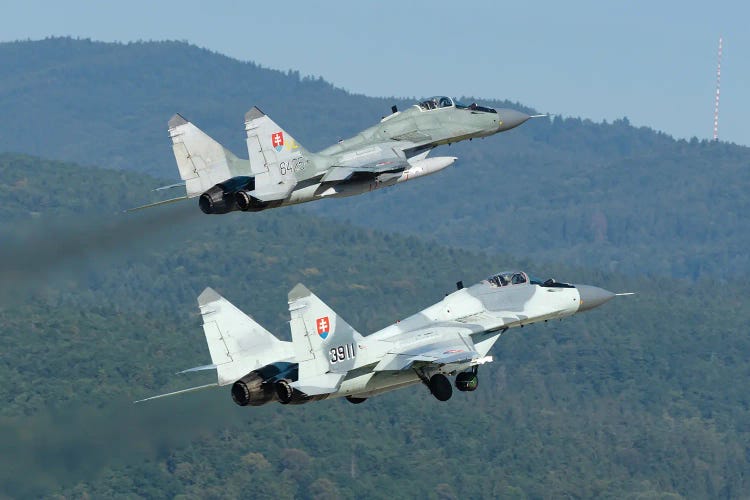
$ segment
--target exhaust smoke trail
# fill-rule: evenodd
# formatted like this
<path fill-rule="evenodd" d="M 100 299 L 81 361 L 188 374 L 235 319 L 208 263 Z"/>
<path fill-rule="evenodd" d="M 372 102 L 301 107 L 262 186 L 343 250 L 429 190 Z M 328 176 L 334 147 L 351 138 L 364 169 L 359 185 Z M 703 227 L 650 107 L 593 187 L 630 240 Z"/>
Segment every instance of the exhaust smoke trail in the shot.
<path fill-rule="evenodd" d="M 103 262 L 108 258 L 134 251 L 145 242 L 158 237 L 176 237 L 178 230 L 202 216 L 192 205 L 179 204 L 135 213 L 120 213 L 104 216 L 85 216 L 75 219 L 52 219 L 35 221 L 22 230 L 22 236 L 6 234 L 2 236 L 3 243 L 0 249 L 0 299 L 6 299 L 14 296 L 20 291 L 32 290 L 47 284 L 62 272 L 73 272 Z"/>

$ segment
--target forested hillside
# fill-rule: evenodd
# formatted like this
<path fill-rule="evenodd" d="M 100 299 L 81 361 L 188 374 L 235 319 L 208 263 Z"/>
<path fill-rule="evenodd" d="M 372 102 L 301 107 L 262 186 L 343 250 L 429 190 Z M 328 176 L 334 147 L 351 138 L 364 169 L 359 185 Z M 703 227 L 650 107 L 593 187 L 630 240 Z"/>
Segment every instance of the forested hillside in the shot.
<path fill-rule="evenodd" d="M 435 153 L 460 157 L 454 166 L 433 176 L 370 195 L 309 205 L 303 208 L 360 226 L 417 235 L 444 245 L 523 256 L 545 263 L 564 262 L 587 269 L 694 280 L 717 279 L 731 283 L 750 273 L 747 222 L 750 186 L 750 149 L 723 143 L 678 140 L 646 128 L 633 128 L 625 118 L 612 123 L 593 123 L 583 118 L 537 118 L 514 130 L 487 139 L 440 148 Z M 58 38 L 39 41 L 0 44 L 0 106 L 6 119 L 0 122 L 0 149 L 148 173 L 173 180 L 177 175 L 165 124 L 174 111 L 184 114 L 239 155 L 246 155 L 242 124 L 244 112 L 257 104 L 310 150 L 317 150 L 375 123 L 395 104 L 402 108 L 414 102 L 409 99 L 376 99 L 347 93 L 319 79 L 270 70 L 178 42 L 115 44 Z M 434 88 L 424 89 L 425 95 L 441 93 L 439 81 Z M 515 103 L 494 101 L 488 104 L 525 108 Z M 79 197 L 97 196 L 89 190 Z"/>
<path fill-rule="evenodd" d="M 0 322 L 3 342 L 0 437 L 3 447 L 0 482 L 4 496 L 27 498 L 40 495 L 158 497 L 294 496 L 301 498 L 424 496 L 432 498 L 650 497 L 733 498 L 749 496 L 750 403 L 747 325 L 750 321 L 747 280 L 723 281 L 702 277 L 692 281 L 603 272 L 561 263 L 540 265 L 523 258 L 489 252 L 471 252 L 319 218 L 297 208 L 213 218 L 199 214 L 192 203 L 125 216 L 119 210 L 143 201 L 147 187 L 161 181 L 131 173 L 108 171 L 8 154 L 0 156 L 0 192 L 3 196 Z M 287 337 L 286 291 L 302 280 L 361 332 L 370 332 L 440 299 L 459 278 L 471 283 L 498 269 L 519 267 L 565 280 L 639 292 L 565 321 L 519 329 L 504 336 L 493 351 L 496 361 L 482 368 L 479 390 L 440 404 L 421 386 L 381 396 L 356 406 L 340 400 L 293 407 L 238 408 L 223 389 L 132 406 L 133 399 L 210 381 L 210 374 L 174 375 L 175 371 L 209 361 L 194 297 L 210 285 L 280 336 Z"/>

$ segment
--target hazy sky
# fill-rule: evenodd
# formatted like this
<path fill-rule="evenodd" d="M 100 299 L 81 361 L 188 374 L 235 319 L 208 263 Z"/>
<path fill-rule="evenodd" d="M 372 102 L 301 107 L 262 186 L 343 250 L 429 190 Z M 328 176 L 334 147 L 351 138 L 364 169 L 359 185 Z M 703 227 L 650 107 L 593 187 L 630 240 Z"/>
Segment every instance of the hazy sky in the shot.
<path fill-rule="evenodd" d="M 722 71 L 720 139 L 750 145 L 750 95 L 745 91 L 750 85 L 750 3 L 739 1 L 624 1 L 450 2 L 446 1 L 412 2 L 407 0 L 296 2 L 208 0 L 102 2 L 69 0 L 64 2 L 28 0 L 4 4 L 0 18 L 0 37 L 3 41 L 64 35 L 110 41 L 182 39 L 241 60 L 251 60 L 271 69 L 297 69 L 304 75 L 320 76 L 342 89 L 372 96 L 424 96 L 436 94 L 461 95 L 515 100 L 544 112 L 602 120 L 627 116 L 634 125 L 646 125 L 679 137 L 711 138 L 712 133 L 718 36 L 725 37 Z"/>

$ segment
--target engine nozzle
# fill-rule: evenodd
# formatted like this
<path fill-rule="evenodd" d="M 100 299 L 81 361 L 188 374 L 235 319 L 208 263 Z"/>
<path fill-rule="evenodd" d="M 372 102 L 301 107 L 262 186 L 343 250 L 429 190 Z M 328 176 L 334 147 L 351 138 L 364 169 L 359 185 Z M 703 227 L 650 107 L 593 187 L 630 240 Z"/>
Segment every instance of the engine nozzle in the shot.
<path fill-rule="evenodd" d="M 254 178 L 246 176 L 237 176 L 217 184 L 203 193 L 199 199 L 199 206 L 202 212 L 206 214 L 224 214 L 241 209 L 237 204 L 235 193 L 241 190 L 254 189 Z"/>
<path fill-rule="evenodd" d="M 234 200 L 239 210 L 244 211 L 251 211 L 255 212 L 260 211 L 266 208 L 267 203 L 261 201 L 255 198 L 249 194 L 249 192 L 245 190 L 242 190 L 235 193 Z"/>
<path fill-rule="evenodd" d="M 231 395 L 234 402 L 240 406 L 260 406 L 273 401 L 277 400 L 276 392 L 272 383 L 264 383 L 265 379 L 259 374 L 255 372 L 252 372 L 233 384 L 231 390 Z"/>

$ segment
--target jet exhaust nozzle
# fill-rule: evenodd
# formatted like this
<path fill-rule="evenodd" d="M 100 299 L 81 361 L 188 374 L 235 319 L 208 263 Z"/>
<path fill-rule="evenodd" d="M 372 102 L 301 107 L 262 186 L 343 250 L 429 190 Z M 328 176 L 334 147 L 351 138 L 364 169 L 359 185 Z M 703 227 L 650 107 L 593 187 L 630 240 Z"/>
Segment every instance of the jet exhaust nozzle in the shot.
<path fill-rule="evenodd" d="M 243 190 L 235 193 L 234 198 L 239 210 L 244 211 L 249 211 L 256 212 L 265 209 L 267 204 L 257 199 L 250 195 L 248 191 Z"/>
<path fill-rule="evenodd" d="M 234 211 L 238 209 L 232 197 L 225 195 L 224 191 L 221 187 L 217 185 L 203 193 L 199 198 L 199 207 L 204 214 L 224 214 Z"/>
<path fill-rule="evenodd" d="M 276 396 L 281 404 L 291 404 L 295 405 L 302 404 L 327 398 L 327 394 L 309 396 L 295 388 L 291 387 L 290 379 L 281 379 L 275 383 Z"/>
<path fill-rule="evenodd" d="M 260 406 L 278 399 L 273 384 L 269 383 L 258 372 L 253 371 L 233 384 L 231 390 L 232 399 L 238 406 Z"/>
<path fill-rule="evenodd" d="M 235 193 L 240 190 L 247 189 L 254 189 L 254 178 L 247 176 L 237 176 L 217 184 L 203 193 L 199 199 L 199 206 L 202 212 L 206 214 L 224 214 L 241 209 L 237 204 Z"/>

